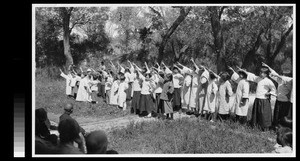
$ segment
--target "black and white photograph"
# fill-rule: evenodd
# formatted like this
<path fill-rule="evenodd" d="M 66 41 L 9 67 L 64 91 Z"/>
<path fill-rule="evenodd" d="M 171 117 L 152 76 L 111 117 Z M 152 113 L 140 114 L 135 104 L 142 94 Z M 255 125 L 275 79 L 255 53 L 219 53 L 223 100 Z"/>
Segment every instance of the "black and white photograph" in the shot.
<path fill-rule="evenodd" d="M 153 4 L 32 4 L 32 153 L 32 157 L 240 157 L 296 157 L 295 132 L 296 128 L 295 107 L 295 81 L 296 71 L 295 62 L 296 4 Z"/>

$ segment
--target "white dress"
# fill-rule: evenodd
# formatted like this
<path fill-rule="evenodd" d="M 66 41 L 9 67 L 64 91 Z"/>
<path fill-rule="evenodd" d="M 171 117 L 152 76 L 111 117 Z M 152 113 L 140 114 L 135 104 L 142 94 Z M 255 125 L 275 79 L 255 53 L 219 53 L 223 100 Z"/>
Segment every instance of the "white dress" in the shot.
<path fill-rule="evenodd" d="M 233 93 L 231 85 L 228 80 L 220 84 L 219 88 L 218 97 L 218 106 L 217 104 L 218 109 L 218 113 L 221 114 L 229 114 L 231 108 L 230 103 L 231 102 L 230 100 Z M 226 95 L 227 93 L 227 97 Z"/>
<path fill-rule="evenodd" d="M 118 105 L 118 92 L 117 92 L 119 88 L 119 80 L 115 80 L 112 85 L 111 87 L 110 100 L 110 104 L 113 105 Z"/>
<path fill-rule="evenodd" d="M 199 80 L 199 75 L 197 73 L 193 73 L 191 84 L 192 84 L 191 87 L 191 92 L 190 96 L 189 107 L 196 108 L 198 104 L 198 101 L 197 101 L 199 97 L 198 96 Z"/>
<path fill-rule="evenodd" d="M 234 105 L 231 111 L 234 112 L 235 112 L 236 115 L 243 116 L 247 116 L 248 112 L 249 105 L 249 87 L 250 89 L 249 82 L 245 79 L 240 79 L 238 74 L 234 72 L 231 78 L 234 81 L 238 83 L 237 89 L 236 90 L 236 94 L 234 102 Z M 243 105 L 241 105 L 241 102 L 242 98 L 248 98 L 246 101 L 247 102 Z"/>
<path fill-rule="evenodd" d="M 125 90 L 128 89 L 128 83 L 124 81 L 125 82 L 121 82 L 119 85 L 118 94 L 118 105 L 123 108 L 124 111 L 126 108 L 126 94 Z"/>
<path fill-rule="evenodd" d="M 203 87 L 202 85 L 208 83 L 209 77 L 209 73 L 206 69 L 201 75 L 199 79 L 200 79 L 199 87 L 198 91 L 199 89 L 198 95 L 199 93 L 198 99 L 199 97 L 199 102 L 198 106 L 199 110 L 199 114 L 200 112 L 201 114 L 204 109 L 208 109 L 207 105 L 209 105 L 205 102 L 207 102 L 206 96 L 207 92 L 207 86 L 209 85 L 207 85 Z"/>
<path fill-rule="evenodd" d="M 60 76 L 62 76 L 66 81 L 66 95 L 71 95 L 72 91 L 71 82 L 72 76 L 69 74 L 67 75 L 63 73 L 61 73 Z"/>
<path fill-rule="evenodd" d="M 191 91 L 191 86 L 192 80 L 191 75 L 186 75 L 185 79 L 184 79 L 181 95 L 181 99 L 182 107 L 183 109 L 187 109 L 189 108 L 189 104 Z"/>
<path fill-rule="evenodd" d="M 218 87 L 215 82 L 215 80 L 211 80 L 208 82 L 206 98 L 205 104 L 203 108 L 204 111 L 207 111 L 211 113 L 214 113 L 216 109 L 216 99 L 218 88 Z"/>
<path fill-rule="evenodd" d="M 79 85 L 79 87 L 77 93 L 76 101 L 87 101 L 91 100 L 89 98 L 89 92 L 90 88 L 89 85 L 89 81 L 88 77 L 84 77 L 86 78 L 81 79 Z"/>

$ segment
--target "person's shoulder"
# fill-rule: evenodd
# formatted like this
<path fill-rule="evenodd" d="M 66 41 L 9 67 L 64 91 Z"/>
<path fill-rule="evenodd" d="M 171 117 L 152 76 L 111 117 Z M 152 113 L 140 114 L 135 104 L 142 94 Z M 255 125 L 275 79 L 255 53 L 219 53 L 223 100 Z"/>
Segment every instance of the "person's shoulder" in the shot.
<path fill-rule="evenodd" d="M 115 150 L 109 150 L 105 152 L 107 153 L 105 154 L 120 154 Z"/>
<path fill-rule="evenodd" d="M 57 148 L 57 153 L 64 154 L 85 154 L 82 152 L 77 148 L 71 145 L 59 145 Z"/>

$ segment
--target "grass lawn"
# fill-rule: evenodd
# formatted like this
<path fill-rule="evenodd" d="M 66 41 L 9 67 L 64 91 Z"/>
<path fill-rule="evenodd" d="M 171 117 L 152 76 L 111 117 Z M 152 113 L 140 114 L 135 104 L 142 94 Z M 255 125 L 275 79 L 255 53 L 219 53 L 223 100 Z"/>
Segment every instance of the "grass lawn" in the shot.
<path fill-rule="evenodd" d="M 143 122 L 135 124 L 132 123 L 125 128 L 113 130 L 108 134 L 109 138 L 109 148 L 116 150 L 121 154 L 200 154 L 223 153 L 221 154 L 230 153 L 269 153 L 274 150 L 275 140 L 275 134 L 272 132 L 267 132 L 263 133 L 259 130 L 250 128 L 246 126 L 242 126 L 236 123 L 223 122 L 225 123 L 216 122 L 212 123 L 205 120 L 200 120 L 197 118 L 181 118 L 183 119 L 168 121 L 158 120 L 151 122 Z"/>

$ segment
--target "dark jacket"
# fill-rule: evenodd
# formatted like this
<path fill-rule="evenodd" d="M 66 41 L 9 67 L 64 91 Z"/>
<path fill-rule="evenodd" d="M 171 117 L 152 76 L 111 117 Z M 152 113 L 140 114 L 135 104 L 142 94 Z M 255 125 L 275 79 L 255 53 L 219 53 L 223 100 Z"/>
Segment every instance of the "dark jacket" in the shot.
<path fill-rule="evenodd" d="M 59 118 L 59 122 L 63 120 L 70 119 L 74 119 L 67 113 L 62 114 Z M 85 134 L 86 133 L 84 129 L 80 126 L 80 131 L 84 136 Z M 74 120 L 77 122 L 75 119 Z"/>

